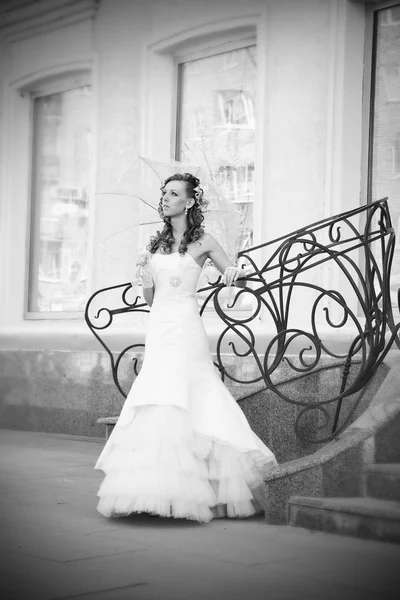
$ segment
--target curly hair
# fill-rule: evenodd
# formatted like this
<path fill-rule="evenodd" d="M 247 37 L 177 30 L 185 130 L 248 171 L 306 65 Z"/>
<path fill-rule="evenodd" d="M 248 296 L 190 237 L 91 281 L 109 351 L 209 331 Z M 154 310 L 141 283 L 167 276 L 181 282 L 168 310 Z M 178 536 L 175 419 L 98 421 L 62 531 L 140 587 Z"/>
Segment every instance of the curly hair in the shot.
<path fill-rule="evenodd" d="M 178 249 L 179 254 L 185 254 L 188 244 L 195 242 L 202 237 L 204 230 L 202 225 L 204 218 L 202 207 L 206 207 L 206 203 L 203 197 L 203 191 L 199 186 L 200 180 L 188 172 L 183 174 L 177 173 L 165 179 L 163 186 L 160 188 L 163 193 L 166 185 L 172 181 L 185 181 L 188 197 L 194 198 L 195 202 L 192 207 L 187 210 L 187 226 Z M 170 218 L 164 216 L 162 205 L 163 195 L 159 203 L 158 211 L 165 224 L 162 231 L 157 231 L 155 235 L 151 237 L 147 248 L 152 255 L 159 250 L 163 253 L 171 253 L 174 242 L 173 232 Z"/>

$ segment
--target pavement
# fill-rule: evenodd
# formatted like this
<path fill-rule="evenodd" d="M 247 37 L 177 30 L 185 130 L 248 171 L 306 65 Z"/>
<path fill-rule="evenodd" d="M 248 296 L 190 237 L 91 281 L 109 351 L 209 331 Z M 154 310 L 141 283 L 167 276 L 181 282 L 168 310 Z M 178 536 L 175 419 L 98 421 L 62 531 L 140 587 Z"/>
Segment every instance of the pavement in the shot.
<path fill-rule="evenodd" d="M 93 468 L 104 442 L 96 439 L 54 434 L 0 430 L 0 599 L 5 600 L 200 600 L 314 600 L 337 599 L 344 600 L 395 599 L 400 589 L 400 546 L 283 526 L 266 526 L 261 517 L 240 520 L 220 519 L 205 525 L 187 521 L 137 515 L 128 518 L 106 519 L 97 512 L 97 491 L 103 475 Z"/>

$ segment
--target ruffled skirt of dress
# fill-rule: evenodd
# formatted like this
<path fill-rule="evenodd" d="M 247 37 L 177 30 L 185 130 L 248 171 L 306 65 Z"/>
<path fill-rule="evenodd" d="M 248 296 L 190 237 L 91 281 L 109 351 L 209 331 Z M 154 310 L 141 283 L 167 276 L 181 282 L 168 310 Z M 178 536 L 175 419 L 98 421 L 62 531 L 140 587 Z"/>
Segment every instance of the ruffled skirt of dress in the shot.
<path fill-rule="evenodd" d="M 247 517 L 264 510 L 262 470 L 276 464 L 275 457 L 253 433 L 261 449 L 247 450 L 199 433 L 194 430 L 189 412 L 177 406 L 146 405 L 129 408 L 129 419 L 125 413 L 122 426 L 118 422 L 94 467 L 103 471 L 106 475 L 98 491 L 99 500 L 98 511 L 106 517 L 116 517 L 145 512 L 166 517 L 183 518 L 207 523 L 214 517 Z"/>
<path fill-rule="evenodd" d="M 146 336 L 146 350 L 142 367 L 129 392 L 116 425 L 95 466 L 106 474 L 98 492 L 100 499 L 97 510 L 105 516 L 122 516 L 140 512 L 207 522 L 214 517 L 247 517 L 263 509 L 263 489 L 262 470 L 277 464 L 275 456 L 251 429 L 242 411 L 218 375 L 209 351 L 208 340 L 195 297 L 183 295 L 186 271 L 191 263 L 183 262 L 182 272 L 166 271 L 167 275 L 176 274 L 182 279 L 182 285 L 175 287 L 157 280 L 158 296 L 154 301 L 149 318 Z M 169 299 L 168 294 L 176 294 L 175 298 Z"/>

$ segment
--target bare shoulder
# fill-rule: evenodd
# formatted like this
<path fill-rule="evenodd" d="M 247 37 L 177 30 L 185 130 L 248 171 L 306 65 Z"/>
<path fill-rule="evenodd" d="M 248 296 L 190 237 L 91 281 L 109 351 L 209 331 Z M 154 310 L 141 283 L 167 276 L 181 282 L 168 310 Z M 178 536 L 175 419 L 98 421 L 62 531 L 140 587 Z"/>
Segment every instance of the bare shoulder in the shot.
<path fill-rule="evenodd" d="M 193 244 L 193 248 L 192 253 L 198 258 L 204 258 L 204 260 L 207 258 L 215 257 L 215 254 L 223 250 L 218 243 L 212 235 L 204 232 L 202 236 Z"/>
<path fill-rule="evenodd" d="M 218 247 L 218 243 L 212 235 L 208 233 L 204 233 L 202 237 L 201 238 L 201 244 L 205 252 L 206 251 L 210 251 Z"/>

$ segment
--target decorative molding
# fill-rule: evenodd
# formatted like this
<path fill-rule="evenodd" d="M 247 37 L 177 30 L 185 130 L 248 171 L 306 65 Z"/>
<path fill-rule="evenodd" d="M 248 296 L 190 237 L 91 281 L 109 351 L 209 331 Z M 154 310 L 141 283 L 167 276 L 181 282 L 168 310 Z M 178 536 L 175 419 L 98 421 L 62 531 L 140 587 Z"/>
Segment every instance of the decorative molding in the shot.
<path fill-rule="evenodd" d="M 94 58 L 86 60 L 58 63 L 52 66 L 37 70 L 21 77 L 9 81 L 9 87 L 23 95 L 32 93 L 35 94 L 40 94 L 43 89 L 48 85 L 57 85 L 57 82 L 63 82 L 66 78 L 70 79 L 75 78 L 76 85 L 83 76 L 88 76 L 92 71 Z"/>
<path fill-rule="evenodd" d="M 49 31 L 55 30 L 78 22 L 84 20 L 94 18 L 99 4 L 99 0 L 9 0 L 0 7 L 0 36 L 12 43 Z"/>
<path fill-rule="evenodd" d="M 183 48 L 187 51 L 188 49 L 201 43 L 205 45 L 207 41 L 211 41 L 215 45 L 215 37 L 221 40 L 225 34 L 230 40 L 233 33 L 236 39 L 241 35 L 244 37 L 255 34 L 257 25 L 260 19 L 260 14 L 256 14 L 238 17 L 232 17 L 206 23 L 199 26 L 193 27 L 172 35 L 167 38 L 153 42 L 148 47 L 149 51 L 159 54 L 178 54 Z"/>

